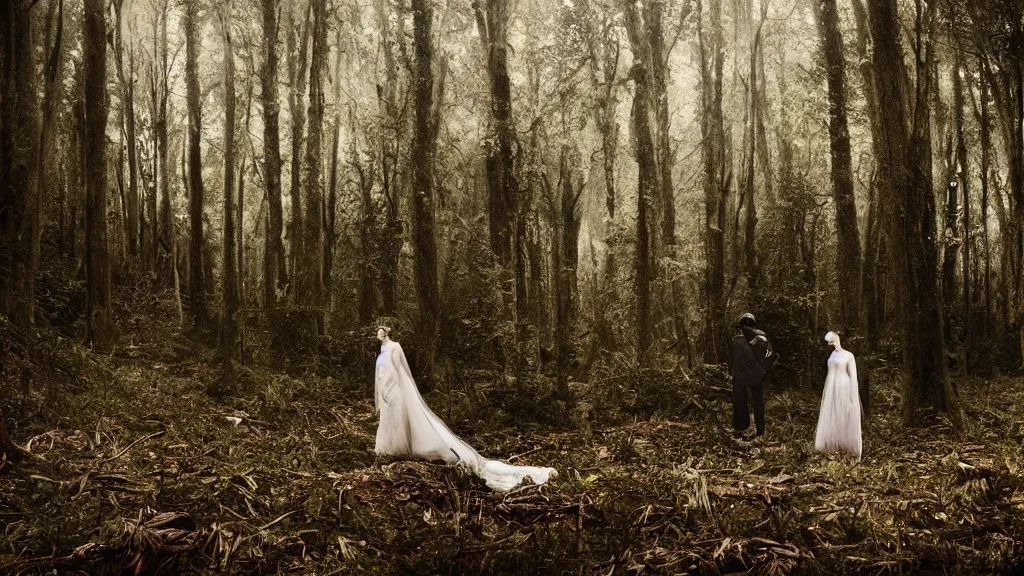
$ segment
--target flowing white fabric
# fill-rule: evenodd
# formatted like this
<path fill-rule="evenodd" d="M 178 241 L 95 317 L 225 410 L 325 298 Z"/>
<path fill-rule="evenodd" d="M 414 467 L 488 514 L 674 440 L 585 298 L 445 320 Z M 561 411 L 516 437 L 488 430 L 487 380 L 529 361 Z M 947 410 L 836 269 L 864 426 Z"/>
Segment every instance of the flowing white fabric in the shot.
<path fill-rule="evenodd" d="M 455 435 L 426 405 L 415 384 L 407 360 L 399 343 L 387 339 L 381 346 L 381 352 L 376 361 L 375 404 L 380 417 L 376 438 L 375 451 L 379 454 L 402 456 L 431 460 L 438 460 L 466 465 L 492 489 L 498 491 L 507 491 L 515 487 L 528 477 L 536 484 L 544 484 L 558 473 L 553 468 L 512 465 L 484 458 L 471 447 Z"/>
<path fill-rule="evenodd" d="M 815 449 L 824 452 L 844 451 L 855 455 L 860 459 L 862 452 L 861 411 L 855 358 L 853 354 L 845 350 L 835 350 L 828 359 L 828 371 L 823 393 L 815 440 Z"/>

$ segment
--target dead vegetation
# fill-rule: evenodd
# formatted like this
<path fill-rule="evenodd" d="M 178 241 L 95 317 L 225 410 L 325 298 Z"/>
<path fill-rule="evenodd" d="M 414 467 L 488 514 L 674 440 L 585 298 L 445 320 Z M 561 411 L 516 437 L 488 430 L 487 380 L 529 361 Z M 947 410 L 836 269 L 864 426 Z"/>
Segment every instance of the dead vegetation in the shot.
<path fill-rule="evenodd" d="M 367 383 L 353 379 L 290 376 L 254 368 L 243 373 L 244 393 L 219 402 L 205 396 L 205 382 L 218 376 L 208 353 L 158 321 L 142 318 L 134 340 L 111 356 L 92 357 L 65 343 L 24 342 L 8 350 L 3 383 L 5 413 L 15 418 L 12 432 L 31 457 L 0 469 L 0 573 L 9 574 L 78 573 L 102 574 L 581 573 L 594 574 L 751 573 L 762 574 L 1010 574 L 1024 566 L 1024 499 L 1021 452 L 1024 429 L 1024 391 L 1012 378 L 959 382 L 970 423 L 959 433 L 940 420 L 915 428 L 901 427 L 893 374 L 876 374 L 863 461 L 814 453 L 811 446 L 819 392 L 769 385 L 768 438 L 750 442 L 732 439 L 727 429 L 728 399 L 711 370 L 689 379 L 677 374 L 643 391 L 663 398 L 651 419 L 610 417 L 601 390 L 577 384 L 573 393 L 582 400 L 564 417 L 538 418 L 563 424 L 507 426 L 507 392 L 481 376 L 476 389 L 482 403 L 460 393 L 436 391 L 427 399 L 458 433 L 492 457 L 556 466 L 561 474 L 551 485 L 495 494 L 459 468 L 427 463 L 377 460 L 372 450 L 376 422 Z M 637 395 L 628 380 L 618 385 L 624 398 Z"/>

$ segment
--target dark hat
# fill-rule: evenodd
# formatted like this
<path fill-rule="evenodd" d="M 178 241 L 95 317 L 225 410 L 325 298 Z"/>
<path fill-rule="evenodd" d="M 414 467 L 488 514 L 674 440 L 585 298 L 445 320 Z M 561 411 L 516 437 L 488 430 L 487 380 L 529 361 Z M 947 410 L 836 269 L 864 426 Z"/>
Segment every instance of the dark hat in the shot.
<path fill-rule="evenodd" d="M 755 317 L 750 313 L 744 313 L 740 318 L 738 322 L 741 326 L 749 326 L 751 327 L 756 326 L 757 323 Z"/>

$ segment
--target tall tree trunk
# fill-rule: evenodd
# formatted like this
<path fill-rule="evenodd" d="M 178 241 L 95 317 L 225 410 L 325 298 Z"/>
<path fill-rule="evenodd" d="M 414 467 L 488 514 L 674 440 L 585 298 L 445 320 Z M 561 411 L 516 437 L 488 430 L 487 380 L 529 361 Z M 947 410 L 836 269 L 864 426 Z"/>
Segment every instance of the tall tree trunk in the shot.
<path fill-rule="evenodd" d="M 661 236 L 660 243 L 664 246 L 673 246 L 676 242 L 676 218 L 672 171 L 674 156 L 671 146 L 670 130 L 671 126 L 669 111 L 668 94 L 669 73 L 668 66 L 669 53 L 665 43 L 663 27 L 663 0 L 657 0 L 645 3 L 647 24 L 651 55 L 651 71 L 653 83 L 653 97 L 656 125 L 657 168 L 659 172 L 658 201 L 661 220 Z"/>
<path fill-rule="evenodd" d="M 186 92 L 189 120 L 189 149 L 188 153 L 189 175 L 189 206 L 190 228 L 189 263 L 189 291 L 191 311 L 195 323 L 199 326 L 206 326 L 208 315 L 206 303 L 206 282 L 203 263 L 203 203 L 204 187 L 202 177 L 201 130 L 202 124 L 202 110 L 197 61 L 199 53 L 198 8 L 195 2 L 186 4 L 184 21 L 186 41 L 186 67 L 185 72 Z"/>
<path fill-rule="evenodd" d="M 631 74 L 635 87 L 634 98 L 631 111 L 636 160 L 638 168 L 636 271 L 637 293 L 638 361 L 646 362 L 651 342 L 651 326 L 650 321 L 652 264 L 650 218 L 653 204 L 657 198 L 659 176 L 656 166 L 652 103 L 653 80 L 652 75 L 652 54 L 636 6 L 625 1 L 622 6 L 625 16 L 624 23 L 634 54 L 634 64 Z"/>
<path fill-rule="evenodd" d="M 941 298 L 937 283 L 934 243 L 934 202 L 930 179 L 925 174 L 925 159 L 930 156 L 930 140 L 927 133 L 927 110 L 930 85 L 928 60 L 933 55 L 926 52 L 918 55 L 917 112 L 913 121 L 914 131 L 909 135 L 907 128 L 911 120 L 904 97 L 907 80 L 904 67 L 896 0 L 869 0 L 868 7 L 875 48 L 873 62 L 881 122 L 881 156 L 877 159 L 889 216 L 888 233 L 895 248 L 889 251 L 897 280 L 902 314 L 904 368 L 903 385 L 904 417 L 906 423 L 914 422 L 919 408 L 927 407 L 940 411 L 958 412 L 957 400 L 948 380 L 944 358 L 945 346 L 942 327 Z"/>
<path fill-rule="evenodd" d="M 138 174 L 138 152 L 136 136 L 135 97 L 135 55 L 134 46 L 129 48 L 127 70 L 124 63 L 126 52 L 124 41 L 123 8 L 124 0 L 114 0 L 112 4 L 115 12 L 114 35 L 116 68 L 121 90 L 122 108 L 126 141 L 129 178 L 125 204 L 128 251 L 132 267 L 139 252 L 140 218 Z"/>
<path fill-rule="evenodd" d="M 432 31 L 433 9 L 429 0 L 412 0 L 415 63 L 413 69 L 414 131 L 411 151 L 414 219 L 413 236 L 414 263 L 418 316 L 416 332 L 418 342 L 417 365 L 419 376 L 429 382 L 433 381 L 439 331 L 440 297 L 438 282 L 438 267 L 433 180 L 433 169 L 437 130 L 434 120 L 434 106 L 440 107 L 440 102 L 434 102 L 433 52 Z"/>
<path fill-rule="evenodd" d="M 303 251 L 299 261 L 301 267 L 296 279 L 299 288 L 298 301 L 308 306 L 320 306 L 322 302 L 323 287 L 322 222 L 321 210 L 323 195 L 322 168 L 322 144 L 324 109 L 323 77 L 327 62 L 328 51 L 326 34 L 327 28 L 326 0 L 311 0 L 313 34 L 309 86 L 308 135 L 304 160 L 305 196 Z"/>
<path fill-rule="evenodd" d="M 830 114 L 829 126 L 831 157 L 831 172 L 838 244 L 838 272 L 842 329 L 847 330 L 860 325 L 860 282 L 861 254 L 853 187 L 851 151 L 846 109 L 845 67 L 843 39 L 839 27 L 836 0 L 821 0 L 818 4 L 818 22 L 826 68 Z"/>
<path fill-rule="evenodd" d="M 26 313 L 30 322 L 34 322 L 35 314 L 35 282 L 40 263 L 42 206 L 45 197 L 50 195 L 52 183 L 48 180 L 52 169 L 52 148 L 55 116 L 60 98 L 60 90 L 62 82 L 63 52 L 62 48 L 63 28 L 63 0 L 59 0 L 56 19 L 56 28 L 53 32 L 52 45 L 50 44 L 53 12 L 58 2 L 51 1 L 47 18 L 44 57 L 44 81 L 40 133 L 38 147 L 38 164 L 36 168 L 38 179 L 34 197 L 27 199 L 29 218 L 26 223 L 30 242 L 28 272 L 25 282 L 26 293 L 25 295 Z"/>
<path fill-rule="evenodd" d="M 231 393 L 235 386 L 234 362 L 236 351 L 236 317 L 239 297 L 238 270 L 236 264 L 236 233 L 234 198 L 236 109 L 234 56 L 231 29 L 231 0 L 226 1 L 222 17 L 224 48 L 225 126 L 224 127 L 224 194 L 223 213 L 224 219 L 223 242 L 223 275 L 222 279 L 223 319 L 221 330 L 221 349 L 224 373 L 223 389 L 213 390 L 218 393 Z"/>
<path fill-rule="evenodd" d="M 111 350 L 114 338 L 111 311 L 110 268 L 108 249 L 106 218 L 107 198 L 106 166 L 107 83 L 99 80 L 106 78 L 106 29 L 104 0 L 84 0 L 83 41 L 83 55 L 85 86 L 85 105 L 86 227 L 87 295 L 87 339 L 94 349 L 104 352 Z"/>
<path fill-rule="evenodd" d="M 568 380 L 573 353 L 571 345 L 571 337 L 575 330 L 578 287 L 577 271 L 578 263 L 578 241 L 581 220 L 578 209 L 578 203 L 584 187 L 582 176 L 578 176 L 578 182 L 574 187 L 573 180 L 574 173 L 569 152 L 563 148 L 560 165 L 559 190 L 559 211 L 560 221 L 558 226 L 557 245 L 554 254 L 554 269 L 556 292 L 555 320 L 556 334 L 557 393 L 560 398 L 566 400 L 570 399 Z"/>
<path fill-rule="evenodd" d="M 521 212 L 518 174 L 519 150 L 512 111 L 511 79 L 508 66 L 509 49 L 508 30 L 512 3 L 508 0 L 473 0 L 473 5 L 477 26 L 487 57 L 487 69 L 490 82 L 491 120 L 495 138 L 488 138 L 486 163 L 491 249 L 501 266 L 512 274 L 511 285 L 514 303 L 517 344 L 521 345 L 529 312 L 527 306 L 525 251 L 526 239 L 525 214 Z M 523 354 L 516 354 L 517 362 Z"/>
<path fill-rule="evenodd" d="M 605 192 L 605 205 L 608 217 L 608 223 L 605 233 L 608 247 L 604 267 L 604 277 L 607 284 L 604 294 L 614 294 L 615 274 L 615 248 L 611 242 L 616 211 L 616 161 L 618 153 L 619 126 L 617 121 L 618 89 L 618 68 L 621 49 L 616 35 L 607 33 L 616 23 L 596 9 L 590 8 L 592 17 L 586 19 L 587 40 L 592 89 L 597 98 L 593 107 L 595 122 L 601 137 L 602 164 Z M 609 350 L 615 347 L 614 332 L 609 315 L 604 309 L 596 321 L 597 345 Z M 603 15 L 604 19 L 600 31 L 594 27 L 594 21 Z"/>
<path fill-rule="evenodd" d="M 169 137 L 167 105 L 170 93 L 169 86 L 170 67 L 168 60 L 168 36 L 169 0 L 163 3 L 160 21 L 159 55 L 160 59 L 159 84 L 159 104 L 156 125 L 158 144 L 158 165 L 160 185 L 160 237 L 166 251 L 172 253 L 175 237 L 170 187 L 171 174 L 169 156 Z M 172 267 L 177 265 L 172 261 Z"/>
<path fill-rule="evenodd" d="M 278 3 L 274 0 L 262 0 L 263 34 L 265 53 L 261 79 L 264 128 L 264 179 L 267 189 L 268 213 L 268 224 L 264 257 L 264 306 L 271 308 L 276 305 L 278 291 L 283 290 L 288 283 L 282 237 L 283 221 L 281 171 L 282 165 L 280 148 L 278 82 L 278 54 L 277 49 L 278 27 Z"/>
<path fill-rule="evenodd" d="M 491 248 L 501 265 L 512 268 L 514 255 L 513 242 L 515 220 L 517 213 L 518 184 L 516 166 L 516 141 L 513 127 L 511 85 L 508 67 L 508 24 L 511 6 L 508 0 L 474 0 L 473 4 L 479 32 L 487 55 L 487 70 L 490 78 L 491 112 L 495 139 L 490 145 L 486 162 L 489 198 L 489 215 Z"/>
<path fill-rule="evenodd" d="M 701 69 L 701 111 L 702 156 L 704 169 L 705 222 L 705 244 L 706 266 L 704 283 L 705 301 L 705 361 L 720 362 L 726 358 L 727 332 L 725 322 L 725 244 L 726 204 L 730 186 L 725 151 L 724 118 L 722 108 L 722 90 L 724 59 L 720 0 L 710 0 L 710 31 L 705 30 L 701 2 L 698 2 L 698 40 Z"/>
<path fill-rule="evenodd" d="M 291 123 L 291 177 L 290 196 L 291 202 L 289 231 L 289 260 L 293 284 L 299 283 L 298 264 L 303 252 L 301 173 L 302 144 L 305 121 L 304 98 L 306 83 L 306 65 L 309 43 L 311 1 L 306 6 L 302 23 L 296 23 L 294 15 L 294 2 L 289 5 L 289 22 L 287 38 L 289 78 L 290 83 L 289 104 Z M 296 49 L 296 26 L 299 26 L 301 39 Z M 295 288 L 291 288 L 291 293 L 296 294 Z"/>
<path fill-rule="evenodd" d="M 988 87 L 985 78 L 980 79 L 980 106 L 978 122 L 980 134 L 981 154 L 980 178 L 981 184 L 981 217 L 983 233 L 984 271 L 984 310 L 985 318 L 983 336 L 986 340 L 993 336 L 993 313 L 991 280 L 992 276 L 989 223 L 989 172 L 991 164 L 991 136 Z M 983 68 L 979 61 L 979 69 Z"/>
<path fill-rule="evenodd" d="M 970 364 L 972 321 L 971 312 L 971 238 L 972 234 L 970 185 L 971 181 L 965 137 L 964 118 L 964 109 L 965 103 L 963 81 L 961 77 L 962 65 L 958 53 L 956 63 L 953 69 L 954 103 L 954 120 L 956 139 L 956 158 L 959 169 L 959 181 L 963 196 L 963 260 L 962 264 L 963 276 L 963 348 L 964 352 L 963 363 L 965 374 L 969 371 Z"/>
<path fill-rule="evenodd" d="M 756 226 L 758 222 L 755 198 L 756 159 L 759 152 L 759 143 L 757 138 L 758 122 L 762 120 L 763 112 L 759 109 L 762 103 L 762 99 L 759 93 L 758 61 L 761 50 L 762 27 L 764 19 L 762 18 L 755 33 L 751 39 L 751 49 L 749 67 L 748 114 L 745 139 L 748 145 L 744 169 L 744 196 L 746 203 L 744 259 L 746 263 L 746 273 L 749 287 L 754 291 L 757 287 L 760 275 L 760 268 L 755 242 Z"/>
<path fill-rule="evenodd" d="M 409 98 L 399 92 L 399 62 L 395 55 L 396 46 L 406 67 L 411 70 L 413 65 L 407 54 L 404 9 L 400 10 L 397 20 L 397 30 L 392 30 L 391 19 L 392 9 L 389 1 L 381 0 L 377 5 L 384 65 L 385 85 L 378 88 L 378 99 L 381 110 L 379 121 L 380 139 L 379 137 L 381 186 L 385 209 L 385 224 L 379 231 L 377 252 L 382 309 L 383 314 L 390 316 L 395 314 L 398 306 L 398 294 L 399 266 L 401 257 L 403 228 L 399 214 L 407 183 L 408 171 L 402 160 L 402 144 L 410 139 L 407 134 Z"/>
<path fill-rule="evenodd" d="M 341 95 L 342 51 L 342 37 L 339 29 L 336 42 L 337 50 L 335 70 L 333 78 L 333 98 L 335 109 L 335 113 L 330 163 L 330 180 L 324 220 L 323 284 L 326 290 L 327 306 L 328 310 L 333 310 L 335 303 L 334 299 L 333 276 L 334 250 L 338 240 L 336 230 L 339 150 L 340 145 L 341 113 L 340 107 Z"/>
<path fill-rule="evenodd" d="M 38 165 L 39 103 L 36 86 L 36 64 L 34 54 L 32 3 L 25 0 L 6 1 L 0 9 L 1 39 L 0 54 L 3 58 L 0 68 L 3 93 L 0 103 L 0 128 L 3 132 L 0 145 L 0 223 L 3 251 L 0 255 L 0 297 L 3 303 L 2 310 L 19 327 L 27 327 L 32 321 L 34 271 L 32 267 L 32 248 L 38 201 Z"/>

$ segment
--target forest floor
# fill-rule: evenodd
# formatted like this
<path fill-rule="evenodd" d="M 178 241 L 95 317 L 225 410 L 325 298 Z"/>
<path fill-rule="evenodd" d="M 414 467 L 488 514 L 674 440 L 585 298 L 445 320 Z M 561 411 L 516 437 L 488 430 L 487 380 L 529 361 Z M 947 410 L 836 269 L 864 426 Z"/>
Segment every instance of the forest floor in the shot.
<path fill-rule="evenodd" d="M 809 574 L 1012 574 L 1024 569 L 1024 490 L 1021 449 L 1024 438 L 1024 386 L 1010 378 L 958 381 L 968 422 L 959 433 L 942 420 L 913 429 L 901 426 L 895 375 L 881 372 L 874 378 L 863 460 L 812 451 L 819 392 L 768 385 L 768 436 L 754 441 L 735 440 L 728 429 L 728 392 L 697 377 L 674 376 L 664 392 L 680 410 L 612 425 L 584 404 L 574 406 L 562 425 L 498 426 L 502 388 L 481 378 L 477 403 L 460 394 L 431 393 L 426 399 L 471 444 L 488 457 L 556 467 L 560 474 L 549 485 L 496 494 L 458 468 L 433 463 L 378 461 L 373 452 L 376 421 L 369 383 L 243 369 L 242 391 L 227 400 L 212 400 L 204 391 L 218 371 L 211 352 L 180 333 L 167 302 L 155 302 L 165 312 L 132 316 L 126 303 L 120 317 L 124 345 L 109 356 L 94 356 L 66 343 L 34 344 L 35 353 L 9 354 L 4 379 L 16 369 L 36 374 L 20 400 L 5 402 L 15 438 L 31 455 L 19 463 L 0 463 L 0 573 L 246 573 L 355 574 L 380 573 L 620 574 L 705 573 Z M 580 384 L 573 389 L 581 399 L 600 393 Z M 17 381 L 2 390 L 19 390 Z"/>

